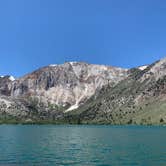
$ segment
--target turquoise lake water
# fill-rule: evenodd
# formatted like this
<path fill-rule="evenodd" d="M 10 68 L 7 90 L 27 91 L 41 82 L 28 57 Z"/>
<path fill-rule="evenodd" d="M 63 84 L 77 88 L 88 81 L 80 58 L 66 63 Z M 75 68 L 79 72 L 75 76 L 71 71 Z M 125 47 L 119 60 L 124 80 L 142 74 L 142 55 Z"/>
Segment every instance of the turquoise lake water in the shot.
<path fill-rule="evenodd" d="M 166 166 L 166 127 L 134 126 L 115 126 L 73 125 L 0 125 L 0 165 L 41 165 L 76 166 L 112 166 L 116 165 L 119 166 L 123 165 L 128 166 L 162 166 Z"/>

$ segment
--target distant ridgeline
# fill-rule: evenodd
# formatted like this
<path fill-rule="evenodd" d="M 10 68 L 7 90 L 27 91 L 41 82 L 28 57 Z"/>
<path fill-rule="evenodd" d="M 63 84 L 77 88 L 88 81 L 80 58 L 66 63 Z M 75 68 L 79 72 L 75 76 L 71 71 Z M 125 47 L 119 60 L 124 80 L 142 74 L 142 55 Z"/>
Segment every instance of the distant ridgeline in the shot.
<path fill-rule="evenodd" d="M 115 67 L 100 65 L 89 64 L 84 62 L 68 62 L 58 65 L 50 65 L 39 69 L 18 79 L 15 79 L 11 76 L 0 76 L 0 123 L 51 123 L 60 124 L 64 123 L 77 124 L 146 124 L 151 125 L 166 124 L 166 58 L 158 61 L 150 65 L 137 67 L 130 69 L 124 69 Z"/>

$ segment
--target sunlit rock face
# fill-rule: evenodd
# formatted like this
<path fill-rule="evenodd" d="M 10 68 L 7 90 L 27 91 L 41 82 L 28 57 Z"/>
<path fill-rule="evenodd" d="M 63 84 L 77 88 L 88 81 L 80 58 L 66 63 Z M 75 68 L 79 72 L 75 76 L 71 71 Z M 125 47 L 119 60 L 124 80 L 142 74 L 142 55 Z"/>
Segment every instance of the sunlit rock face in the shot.
<path fill-rule="evenodd" d="M 127 77 L 127 69 L 112 67 L 101 65 L 95 65 L 82 62 L 67 62 L 60 65 L 54 65 L 54 64 L 41 68 L 14 81 L 11 81 L 11 96 L 16 97 L 25 96 L 23 97 L 32 96 L 39 96 L 42 100 L 51 102 L 61 106 L 68 106 L 68 111 L 72 110 L 76 108 L 83 103 L 88 99 L 98 90 L 108 83 L 113 86 L 121 80 Z"/>
<path fill-rule="evenodd" d="M 150 69 L 150 70 L 143 75 L 142 80 L 143 81 L 146 79 L 152 78 L 152 76 L 155 80 L 159 80 L 157 79 L 161 78 L 166 75 L 166 58 L 164 58 L 160 60 L 155 63 Z"/>

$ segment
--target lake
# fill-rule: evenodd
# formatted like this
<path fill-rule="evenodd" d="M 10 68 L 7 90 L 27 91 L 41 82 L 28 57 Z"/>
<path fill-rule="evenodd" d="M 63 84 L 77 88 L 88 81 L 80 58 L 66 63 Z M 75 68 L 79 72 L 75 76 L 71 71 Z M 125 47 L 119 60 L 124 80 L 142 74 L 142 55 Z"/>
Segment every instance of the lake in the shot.
<path fill-rule="evenodd" d="M 137 165 L 144 166 L 166 166 L 166 127 L 152 126 L 123 126 L 89 125 L 0 125 L 0 165 L 38 165 L 79 166 L 110 166 L 114 165 L 137 166 Z"/>

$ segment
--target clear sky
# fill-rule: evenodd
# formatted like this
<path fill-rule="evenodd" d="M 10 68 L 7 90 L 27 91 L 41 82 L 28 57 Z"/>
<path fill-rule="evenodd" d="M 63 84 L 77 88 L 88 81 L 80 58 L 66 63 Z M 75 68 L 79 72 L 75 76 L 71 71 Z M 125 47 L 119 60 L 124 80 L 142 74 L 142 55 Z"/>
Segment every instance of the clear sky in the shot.
<path fill-rule="evenodd" d="M 56 64 L 63 63 L 66 61 L 83 61 L 96 64 L 103 64 L 128 68 L 150 63 L 163 57 L 166 55 L 166 0 L 0 0 L 0 75 L 4 75 L 9 74 L 17 77 L 21 76 L 42 66 L 50 64 Z"/>

